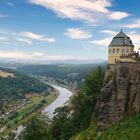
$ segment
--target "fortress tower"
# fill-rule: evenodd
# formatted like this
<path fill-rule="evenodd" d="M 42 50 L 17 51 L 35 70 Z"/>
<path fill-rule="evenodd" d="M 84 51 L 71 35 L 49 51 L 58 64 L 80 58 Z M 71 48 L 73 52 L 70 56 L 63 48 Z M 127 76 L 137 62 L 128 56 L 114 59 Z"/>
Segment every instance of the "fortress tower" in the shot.
<path fill-rule="evenodd" d="M 116 64 L 114 63 L 118 61 L 129 62 L 135 62 L 135 59 L 133 59 L 134 51 L 134 46 L 132 42 L 132 41 L 129 36 L 128 36 L 121 30 L 112 40 L 108 48 L 108 64 Z"/>

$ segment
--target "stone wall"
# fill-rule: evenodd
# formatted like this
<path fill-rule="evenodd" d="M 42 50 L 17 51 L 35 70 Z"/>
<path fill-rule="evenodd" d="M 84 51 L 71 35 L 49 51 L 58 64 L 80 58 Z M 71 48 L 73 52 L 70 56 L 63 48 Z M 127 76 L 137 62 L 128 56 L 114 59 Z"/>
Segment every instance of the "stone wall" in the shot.
<path fill-rule="evenodd" d="M 104 87 L 102 88 L 100 96 L 99 95 L 98 100 L 96 106 L 95 112 L 97 119 L 97 131 L 102 131 L 107 128 L 121 120 L 124 116 L 128 115 L 132 115 L 138 112 L 140 112 L 140 64 L 139 62 L 135 63 L 128 63 L 120 62 L 115 65 L 113 65 L 109 66 L 105 76 L 104 83 Z"/>

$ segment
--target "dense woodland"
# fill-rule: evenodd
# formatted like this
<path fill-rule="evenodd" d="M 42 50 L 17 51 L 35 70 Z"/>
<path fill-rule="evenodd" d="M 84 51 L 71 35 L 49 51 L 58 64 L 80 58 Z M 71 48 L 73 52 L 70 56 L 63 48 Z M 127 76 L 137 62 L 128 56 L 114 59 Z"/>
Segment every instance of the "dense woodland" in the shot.
<path fill-rule="evenodd" d="M 94 116 L 95 112 L 94 111 L 96 101 L 102 87 L 104 75 L 105 70 L 99 67 L 92 72 L 87 76 L 81 91 L 74 96 L 73 97 L 69 106 L 65 106 L 57 109 L 55 110 L 56 115 L 53 119 L 52 123 L 51 124 L 47 123 L 46 118 L 42 117 L 36 117 L 32 119 L 32 121 L 27 124 L 25 129 L 22 133 L 20 137 L 20 140 L 32 140 L 30 139 L 37 140 L 131 140 L 139 140 L 140 136 L 140 114 L 136 114 L 135 116 L 129 117 L 124 118 L 123 120 L 104 131 L 101 135 L 98 135 L 97 131 L 96 130 L 96 120 Z"/>
<path fill-rule="evenodd" d="M 72 97 L 70 105 L 59 108 L 55 110 L 56 115 L 53 119 L 52 123 L 48 125 L 49 124 L 44 123 L 44 119 L 40 118 L 34 118 L 31 122 L 27 124 L 26 128 L 23 132 L 20 139 L 23 140 L 32 140 L 30 139 L 37 140 L 67 140 L 77 133 L 89 127 L 93 113 L 94 113 L 94 107 L 96 102 L 96 98 L 99 93 L 103 83 L 104 74 L 104 70 L 103 69 L 99 67 L 88 75 L 85 80 L 84 85 L 81 91 Z"/>
<path fill-rule="evenodd" d="M 15 76 L 13 77 L 0 77 L 0 107 L 2 112 L 5 108 L 5 106 L 9 104 L 8 102 L 20 101 L 20 100 L 24 99 L 26 94 L 33 93 L 42 93 L 44 90 L 46 94 L 47 93 L 47 89 L 50 87 L 45 84 L 44 84 L 38 80 L 28 76 L 24 74 L 21 74 L 12 70 L 8 69 L 5 69 L 1 68 L 1 70 L 3 70 L 7 72 L 14 73 Z"/>
<path fill-rule="evenodd" d="M 86 79 L 84 78 L 91 72 L 97 68 L 100 64 L 79 64 L 71 65 L 73 64 L 69 65 L 71 64 L 64 65 L 64 64 L 62 65 L 29 65 L 21 66 L 17 67 L 17 71 L 25 73 L 29 73 L 31 74 L 44 76 L 48 76 L 61 79 L 64 80 L 65 78 L 68 82 L 72 82 L 76 81 L 79 87 L 81 88 L 82 83 L 82 79 Z M 104 64 L 101 64 L 104 69 L 106 67 L 106 63 L 102 63 Z M 59 80 L 58 83 L 63 82 Z"/>

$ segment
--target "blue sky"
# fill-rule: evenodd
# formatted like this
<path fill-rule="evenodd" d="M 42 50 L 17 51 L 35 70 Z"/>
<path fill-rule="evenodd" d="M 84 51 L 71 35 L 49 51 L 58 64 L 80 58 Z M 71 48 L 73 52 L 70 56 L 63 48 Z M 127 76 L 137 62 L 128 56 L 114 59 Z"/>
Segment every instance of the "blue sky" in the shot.
<path fill-rule="evenodd" d="M 17 60 L 34 61 L 38 61 L 61 60 L 74 59 L 83 60 L 94 59 L 92 60 L 100 59 L 107 60 L 107 48 L 113 36 L 122 28 L 131 38 L 136 48 L 140 47 L 140 17 L 139 12 L 140 0 L 129 0 L 125 1 L 121 0 L 58 0 L 0 0 L 0 58 L 3 59 Z"/>

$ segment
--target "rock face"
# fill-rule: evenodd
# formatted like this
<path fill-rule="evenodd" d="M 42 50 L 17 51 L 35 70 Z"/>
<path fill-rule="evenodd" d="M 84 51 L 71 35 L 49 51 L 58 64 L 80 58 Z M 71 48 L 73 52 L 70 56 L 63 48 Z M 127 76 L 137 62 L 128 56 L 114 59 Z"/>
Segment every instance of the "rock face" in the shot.
<path fill-rule="evenodd" d="M 95 111 L 96 112 L 97 122 L 97 131 L 102 131 L 107 128 L 121 120 L 124 116 L 129 115 L 127 116 L 132 115 L 138 112 L 140 112 L 140 62 L 134 63 L 128 63 L 120 62 L 115 65 L 111 66 L 112 65 L 109 66 L 105 76 L 104 83 L 104 87 L 102 88 L 100 96 L 98 98 Z"/>

